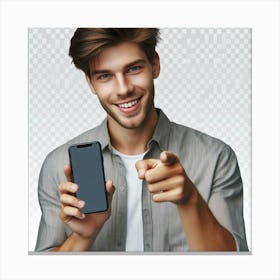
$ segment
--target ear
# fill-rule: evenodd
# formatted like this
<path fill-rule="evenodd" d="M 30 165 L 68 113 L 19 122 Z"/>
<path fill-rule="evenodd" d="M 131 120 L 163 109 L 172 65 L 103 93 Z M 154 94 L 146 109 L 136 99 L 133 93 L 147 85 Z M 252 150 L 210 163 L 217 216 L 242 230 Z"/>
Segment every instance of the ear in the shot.
<path fill-rule="evenodd" d="M 85 74 L 85 77 L 88 84 L 93 94 L 96 94 L 96 92 L 92 84 L 91 79 L 88 75 Z"/>
<path fill-rule="evenodd" d="M 153 64 L 153 77 L 154 79 L 158 78 L 158 77 L 160 73 L 160 60 L 159 56 L 157 52 L 155 52 L 155 54 Z"/>

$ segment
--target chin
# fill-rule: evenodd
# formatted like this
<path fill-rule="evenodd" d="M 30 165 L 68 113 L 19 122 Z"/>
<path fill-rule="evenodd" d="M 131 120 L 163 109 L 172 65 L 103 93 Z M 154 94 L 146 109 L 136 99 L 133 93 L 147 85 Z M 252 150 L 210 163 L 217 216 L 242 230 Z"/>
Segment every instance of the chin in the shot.
<path fill-rule="evenodd" d="M 124 128 L 129 129 L 136 129 L 143 126 L 143 122 L 141 121 L 134 121 L 136 120 L 132 121 L 133 120 L 124 121 L 121 120 L 117 122 Z"/>
<path fill-rule="evenodd" d="M 108 110 L 108 108 L 106 108 L 107 113 L 115 123 L 122 127 L 126 129 L 137 129 L 145 127 L 149 124 L 149 114 L 150 116 L 149 110 L 146 109 L 146 110 L 142 107 L 143 108 L 139 108 L 139 110 L 133 114 L 129 115 L 129 114 L 126 116 L 115 110 Z"/>

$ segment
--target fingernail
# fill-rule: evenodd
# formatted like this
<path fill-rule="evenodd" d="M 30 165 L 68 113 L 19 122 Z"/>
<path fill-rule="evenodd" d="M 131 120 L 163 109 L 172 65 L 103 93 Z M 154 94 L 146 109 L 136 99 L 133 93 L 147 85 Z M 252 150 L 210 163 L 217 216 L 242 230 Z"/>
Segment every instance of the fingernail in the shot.
<path fill-rule="evenodd" d="M 76 191 L 77 189 L 77 185 L 73 184 L 70 186 L 71 191 Z"/>
<path fill-rule="evenodd" d="M 165 162 L 167 159 L 167 154 L 164 152 L 162 152 L 160 156 L 161 160 Z"/>
<path fill-rule="evenodd" d="M 81 200 L 78 202 L 78 207 L 81 208 L 83 208 L 85 206 L 85 202 Z"/>

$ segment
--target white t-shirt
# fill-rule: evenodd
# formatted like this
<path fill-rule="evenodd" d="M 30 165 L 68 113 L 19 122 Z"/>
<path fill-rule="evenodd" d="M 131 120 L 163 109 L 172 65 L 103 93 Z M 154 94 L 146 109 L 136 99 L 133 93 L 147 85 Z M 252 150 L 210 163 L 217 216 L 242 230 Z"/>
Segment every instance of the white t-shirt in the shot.
<path fill-rule="evenodd" d="M 138 177 L 137 171 L 135 167 L 135 163 L 139 160 L 142 160 L 145 154 L 145 153 L 137 155 L 129 155 L 123 154 L 113 148 L 113 152 L 121 157 L 122 160 L 126 169 L 126 177 L 128 189 L 127 206 L 127 224 L 126 247 L 126 251 L 144 251 L 143 240 L 143 230 L 142 207 L 142 181 Z"/>

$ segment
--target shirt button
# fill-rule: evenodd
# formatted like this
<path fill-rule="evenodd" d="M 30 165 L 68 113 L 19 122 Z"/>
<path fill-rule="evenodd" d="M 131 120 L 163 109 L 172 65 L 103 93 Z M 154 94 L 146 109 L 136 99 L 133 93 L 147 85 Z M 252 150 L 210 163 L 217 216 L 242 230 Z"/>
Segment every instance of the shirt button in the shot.
<path fill-rule="evenodd" d="M 145 245 L 145 249 L 150 250 L 151 246 L 150 244 L 146 243 Z"/>
<path fill-rule="evenodd" d="M 147 217 L 149 213 L 149 210 L 148 209 L 144 209 L 144 216 Z"/>
<path fill-rule="evenodd" d="M 120 191 L 122 191 L 122 193 L 125 189 L 125 187 L 124 186 L 120 186 Z"/>

